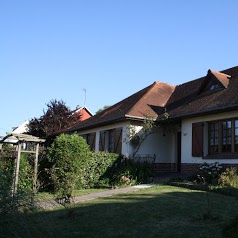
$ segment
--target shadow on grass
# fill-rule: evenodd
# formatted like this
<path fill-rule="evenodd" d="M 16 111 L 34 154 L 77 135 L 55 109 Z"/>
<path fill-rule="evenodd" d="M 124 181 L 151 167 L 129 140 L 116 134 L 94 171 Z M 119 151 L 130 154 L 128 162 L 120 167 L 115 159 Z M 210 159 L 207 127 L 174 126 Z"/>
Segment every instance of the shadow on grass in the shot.
<path fill-rule="evenodd" d="M 105 238 L 110 237 L 146 237 L 173 238 L 214 237 L 219 238 L 224 224 L 229 220 L 236 216 L 238 212 L 238 200 L 234 198 L 213 193 L 209 193 L 210 204 L 214 217 L 211 219 L 204 220 L 203 215 L 208 209 L 207 192 L 189 190 L 189 189 L 166 186 L 156 186 L 151 188 L 145 189 L 135 192 L 116 195 L 111 197 L 107 197 L 71 205 L 71 208 L 66 209 L 46 211 L 46 210 L 34 213 L 30 212 L 12 217 L 0 217 L 0 237 L 88 237 L 101 237 Z"/>

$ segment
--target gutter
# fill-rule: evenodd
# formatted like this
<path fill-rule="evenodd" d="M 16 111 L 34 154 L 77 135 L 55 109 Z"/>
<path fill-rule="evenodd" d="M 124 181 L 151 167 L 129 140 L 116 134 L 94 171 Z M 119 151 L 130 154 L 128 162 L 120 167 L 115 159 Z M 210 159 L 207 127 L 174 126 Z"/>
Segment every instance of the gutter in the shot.
<path fill-rule="evenodd" d="M 238 105 L 234 106 L 232 106 L 227 108 L 227 107 L 220 108 L 216 110 L 210 111 L 208 110 L 203 112 L 195 113 L 197 112 L 185 114 L 181 116 L 177 116 L 169 118 L 171 119 L 181 119 L 192 118 L 200 116 L 204 116 L 214 114 L 216 114 L 229 111 L 233 111 L 238 110 Z"/>
<path fill-rule="evenodd" d="M 122 121 L 130 119 L 132 120 L 141 121 L 147 118 L 145 117 L 140 117 L 128 115 L 127 114 L 123 117 L 119 118 L 109 121 L 111 120 L 103 122 L 96 124 L 90 125 L 80 128 L 72 130 L 66 130 L 65 133 L 70 133 L 75 131 L 79 131 L 78 132 L 94 128 L 97 128 L 101 126 L 112 124 Z M 153 121 L 156 121 L 156 119 L 153 119 Z"/>
<path fill-rule="evenodd" d="M 125 117 L 128 119 L 141 120 L 143 120 L 147 118 L 145 117 L 140 117 L 128 115 L 126 113 Z M 156 119 L 153 119 L 153 121 L 156 121 Z"/>

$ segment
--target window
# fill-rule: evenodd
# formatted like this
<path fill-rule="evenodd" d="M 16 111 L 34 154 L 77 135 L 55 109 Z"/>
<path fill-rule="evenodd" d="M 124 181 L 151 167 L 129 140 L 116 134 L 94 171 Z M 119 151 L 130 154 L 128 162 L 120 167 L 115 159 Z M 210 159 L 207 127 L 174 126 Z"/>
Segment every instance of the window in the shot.
<path fill-rule="evenodd" d="M 121 141 L 122 135 L 122 128 L 116 128 L 114 129 L 102 131 L 100 132 L 99 149 L 101 151 L 106 151 L 119 154 L 121 153 L 122 143 L 122 139 Z"/>
<path fill-rule="evenodd" d="M 94 152 L 95 146 L 95 141 L 96 133 L 95 132 L 93 133 L 82 135 L 82 136 L 86 141 L 89 146 L 90 146 L 91 150 L 93 150 Z"/>
<path fill-rule="evenodd" d="M 213 154 L 218 153 L 218 138 L 219 124 L 217 123 L 210 123 L 209 129 L 210 127 L 209 136 L 210 136 L 209 141 L 210 141 L 209 150 L 210 154 Z"/>
<path fill-rule="evenodd" d="M 231 143 L 232 145 L 232 134 L 231 121 L 223 121 L 222 124 L 222 152 L 231 152 L 232 150 Z"/>
<path fill-rule="evenodd" d="M 235 143 L 234 148 L 235 146 L 234 151 L 237 152 L 238 152 L 238 120 L 235 120 L 234 127 L 234 138 L 235 136 L 234 140 L 235 142 L 234 145 Z"/>
<path fill-rule="evenodd" d="M 211 84 L 210 86 L 209 84 L 208 90 L 212 91 L 213 90 L 218 89 L 221 87 L 217 84 Z"/>
<path fill-rule="evenodd" d="M 208 147 L 208 151 L 210 155 L 225 153 L 238 153 L 238 119 L 228 119 L 230 120 L 226 120 L 214 122 L 210 122 L 208 125 L 209 131 L 208 136 L 209 134 Z"/>

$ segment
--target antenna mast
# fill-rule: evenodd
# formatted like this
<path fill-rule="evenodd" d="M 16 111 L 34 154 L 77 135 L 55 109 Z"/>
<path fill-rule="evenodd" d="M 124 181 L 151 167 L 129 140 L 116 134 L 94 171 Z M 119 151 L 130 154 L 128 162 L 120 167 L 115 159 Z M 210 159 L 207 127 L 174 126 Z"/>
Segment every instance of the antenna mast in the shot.
<path fill-rule="evenodd" d="M 86 89 L 83 89 L 84 93 L 84 108 L 86 104 Z"/>

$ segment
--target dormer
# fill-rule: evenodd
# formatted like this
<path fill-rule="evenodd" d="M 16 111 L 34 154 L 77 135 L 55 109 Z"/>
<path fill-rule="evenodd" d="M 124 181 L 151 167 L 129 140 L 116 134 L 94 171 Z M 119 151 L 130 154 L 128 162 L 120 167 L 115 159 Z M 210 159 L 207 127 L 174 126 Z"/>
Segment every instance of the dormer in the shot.
<path fill-rule="evenodd" d="M 207 74 L 205 78 L 205 80 L 199 91 L 200 92 L 199 94 L 207 92 L 210 93 L 222 90 L 227 88 L 229 84 L 231 76 L 223 73 L 212 70 L 209 69 Z"/>

